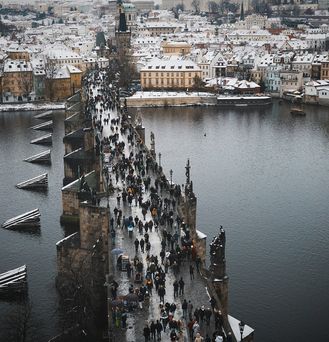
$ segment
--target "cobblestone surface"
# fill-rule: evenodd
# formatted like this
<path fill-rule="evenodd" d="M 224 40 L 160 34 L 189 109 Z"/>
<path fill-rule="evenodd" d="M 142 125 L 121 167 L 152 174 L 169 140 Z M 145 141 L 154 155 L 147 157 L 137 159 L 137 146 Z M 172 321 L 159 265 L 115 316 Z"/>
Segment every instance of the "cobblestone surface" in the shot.
<path fill-rule="evenodd" d="M 184 299 L 190 300 L 195 308 L 204 305 L 209 308 L 209 297 L 203 280 L 200 275 L 195 273 L 195 279 L 190 281 L 189 268 L 190 261 L 185 260 L 182 264 L 179 272 L 175 275 L 170 267 L 166 277 L 166 288 L 165 302 L 176 303 L 177 307 L 174 318 L 182 320 L 183 324 L 183 328 L 179 338 L 180 341 L 190 341 L 187 326 L 187 322 L 183 318 L 182 309 L 181 305 Z M 144 303 L 142 309 L 138 308 L 131 312 L 128 312 L 126 328 L 114 327 L 114 338 L 115 342 L 135 342 L 144 341 L 143 332 L 145 322 L 149 322 L 160 318 L 160 311 L 159 307 L 160 303 L 159 297 L 154 289 L 150 299 L 149 304 Z M 126 272 L 117 270 L 116 265 L 117 256 L 111 253 L 112 248 L 122 248 L 124 254 L 128 255 L 131 261 L 135 256 L 135 252 L 134 239 L 142 237 L 136 229 L 130 238 L 126 229 L 121 226 L 115 228 L 116 232 L 115 243 L 109 247 L 109 252 L 112 259 L 112 268 L 114 271 L 114 278 L 119 285 L 118 292 L 118 296 L 126 295 L 131 284 L 138 288 L 140 284 L 134 284 L 134 272 L 129 279 Z M 123 185 L 120 178 L 117 184 L 113 173 L 112 178 L 114 191 L 109 198 L 109 202 L 111 213 L 114 217 L 113 210 L 116 207 L 122 210 L 123 216 L 127 217 L 131 216 L 133 217 L 137 216 L 145 222 L 141 211 L 141 207 L 122 203 L 118 204 L 117 199 L 117 195 L 121 193 Z M 169 227 L 159 227 L 158 231 L 153 230 L 149 232 L 151 245 L 150 255 L 158 256 L 161 261 L 159 254 L 161 250 L 161 239 L 162 229 L 169 229 Z M 185 283 L 185 296 L 181 295 L 177 298 L 174 298 L 173 284 L 176 279 L 178 280 L 182 277 Z M 212 333 L 214 327 L 213 316 L 209 328 L 205 323 L 201 324 L 201 334 L 205 337 L 206 333 Z M 129 146 L 126 137 L 120 134 L 120 140 L 125 142 L 125 151 L 127 156 L 132 150 L 135 154 L 136 147 Z M 102 118 L 117 118 L 117 114 L 116 110 L 109 110 L 102 113 Z M 103 126 L 102 136 L 108 136 L 113 133 L 110 123 Z M 140 248 L 136 254 L 143 262 L 145 272 L 147 267 L 146 258 L 146 253 L 141 253 Z M 170 341 L 169 333 L 169 329 L 162 333 L 162 341 Z M 100 205 L 107 206 L 107 198 L 102 198 Z M 146 201 L 150 193 L 144 192 L 142 200 Z M 153 219 L 148 211 L 146 218 L 147 221 Z M 169 198 L 169 194 L 164 192 L 161 196 Z M 154 183 L 155 174 L 149 173 Z M 100 110 L 100 102 L 96 106 Z M 97 89 L 94 89 L 94 94 L 97 94 Z M 97 115 L 99 120 L 100 116 L 99 111 Z M 109 170 L 111 173 L 111 166 Z"/>

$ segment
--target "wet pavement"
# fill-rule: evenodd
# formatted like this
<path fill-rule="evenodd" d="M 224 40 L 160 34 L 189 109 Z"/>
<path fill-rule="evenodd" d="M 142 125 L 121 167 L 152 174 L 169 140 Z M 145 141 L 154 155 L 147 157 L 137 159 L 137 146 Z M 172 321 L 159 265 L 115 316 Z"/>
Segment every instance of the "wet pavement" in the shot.
<path fill-rule="evenodd" d="M 146 220 L 143 219 L 142 208 L 135 201 L 130 205 L 117 200 L 117 195 L 121 196 L 124 185 L 120 177 L 116 180 L 112 167 L 116 162 L 116 157 L 107 165 L 114 189 L 109 198 L 103 197 L 100 202 L 100 206 L 107 206 L 108 200 L 112 218 L 114 216 L 115 240 L 109 247 L 109 253 L 113 263 L 110 267 L 113 271 L 115 280 L 119 285 L 117 293 L 119 298 L 128 294 L 131 284 L 136 289 L 142 285 L 134 283 L 135 271 L 129 279 L 126 271 L 118 270 L 116 266 L 117 256 L 110 251 L 115 248 L 121 248 L 124 254 L 128 256 L 132 264 L 136 255 L 142 262 L 144 276 L 147 268 L 146 253 L 142 253 L 140 247 L 136 253 L 134 243 L 136 238 L 141 239 L 141 235 L 135 226 L 131 237 L 123 224 L 117 225 L 114 209 L 122 210 L 123 217 L 137 217 L 144 223 L 153 219 L 149 210 L 146 215 Z M 190 341 L 187 325 L 187 321 L 183 318 L 182 303 L 184 299 L 192 302 L 194 309 L 201 306 L 210 307 L 209 298 L 205 283 L 202 278 L 196 271 L 196 267 L 193 261 L 185 260 L 181 263 L 179 271 L 176 275 L 170 266 L 166 278 L 165 287 L 166 293 L 164 298 L 166 302 L 175 303 L 177 307 L 173 319 L 181 321 L 181 329 L 178 335 L 180 341 Z M 114 322 L 114 342 L 126 342 L 144 341 L 143 330 L 145 323 L 149 323 L 153 320 L 160 320 L 160 299 L 154 287 L 149 301 L 143 303 L 142 308 L 138 307 L 127 313 L 127 324 L 125 328 L 121 328 L 121 321 Z M 128 143 L 126 134 L 121 134 L 120 127 L 111 124 L 111 119 L 118 119 L 117 109 L 105 109 L 101 105 L 102 101 L 98 101 L 96 105 L 97 110 L 93 113 L 100 120 L 109 119 L 109 123 L 104 123 L 100 132 L 101 137 L 107 137 L 118 131 L 120 141 L 125 141 L 124 151 L 128 158 L 130 152 L 137 153 L 139 148 Z M 157 230 L 153 229 L 149 232 L 151 247 L 149 254 L 158 257 L 160 264 L 161 260 L 159 255 L 161 248 L 162 233 L 164 229 L 174 233 L 172 228 L 166 225 L 161 226 Z M 185 283 L 185 294 L 174 298 L 174 292 L 173 283 L 182 277 Z M 214 330 L 214 320 L 212 315 L 209 328 L 204 321 L 201 325 L 201 334 L 204 338 L 208 332 L 210 336 Z M 162 341 L 170 341 L 170 330 L 167 326 L 166 332 L 162 332 Z M 190 281 L 189 264 L 193 263 L 195 270 L 194 279 Z M 150 192 L 143 188 L 143 201 L 150 199 Z M 153 183 L 158 174 L 150 170 L 148 174 L 151 178 Z M 163 198 L 170 198 L 170 194 L 165 191 L 159 194 Z M 93 95 L 100 94 L 98 88 L 93 88 Z M 174 209 L 174 219 L 177 214 Z M 105 154 L 105 161 L 109 157 Z"/>

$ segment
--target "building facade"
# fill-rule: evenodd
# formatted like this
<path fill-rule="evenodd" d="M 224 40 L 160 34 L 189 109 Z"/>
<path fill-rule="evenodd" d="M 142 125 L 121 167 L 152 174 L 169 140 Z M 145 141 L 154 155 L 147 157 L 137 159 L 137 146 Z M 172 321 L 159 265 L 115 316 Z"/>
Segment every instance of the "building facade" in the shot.
<path fill-rule="evenodd" d="M 202 71 L 197 64 L 190 60 L 182 58 L 164 58 L 160 59 L 156 58 L 151 62 L 141 69 L 140 73 L 141 85 L 143 89 L 186 89 L 191 88 L 194 86 L 197 79 L 201 79 L 202 75 Z"/>

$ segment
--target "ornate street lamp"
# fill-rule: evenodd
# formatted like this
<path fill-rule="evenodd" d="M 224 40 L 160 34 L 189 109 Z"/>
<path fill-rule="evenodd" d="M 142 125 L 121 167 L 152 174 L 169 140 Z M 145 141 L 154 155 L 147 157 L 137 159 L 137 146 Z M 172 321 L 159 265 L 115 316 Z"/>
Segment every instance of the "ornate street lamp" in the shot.
<path fill-rule="evenodd" d="M 243 339 L 243 334 L 245 326 L 245 323 L 242 321 L 240 321 L 239 324 L 240 333 L 241 337 L 241 342 Z"/>

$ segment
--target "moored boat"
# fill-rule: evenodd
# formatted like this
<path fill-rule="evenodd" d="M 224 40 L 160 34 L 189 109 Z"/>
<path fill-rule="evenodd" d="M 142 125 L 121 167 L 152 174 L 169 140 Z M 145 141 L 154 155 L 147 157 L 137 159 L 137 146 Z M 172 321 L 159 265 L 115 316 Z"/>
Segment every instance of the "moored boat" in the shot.
<path fill-rule="evenodd" d="M 290 113 L 294 115 L 304 115 L 302 116 L 306 115 L 305 111 L 301 108 L 296 107 L 292 107 L 290 110 Z"/>

